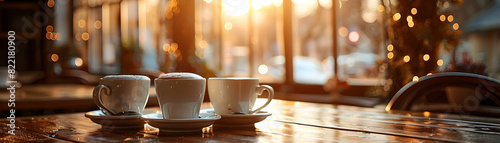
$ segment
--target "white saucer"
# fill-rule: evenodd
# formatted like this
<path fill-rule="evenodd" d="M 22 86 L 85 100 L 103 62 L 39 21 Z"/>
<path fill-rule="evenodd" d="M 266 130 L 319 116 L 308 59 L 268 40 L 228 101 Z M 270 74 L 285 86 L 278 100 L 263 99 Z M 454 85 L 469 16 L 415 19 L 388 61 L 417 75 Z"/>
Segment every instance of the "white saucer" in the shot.
<path fill-rule="evenodd" d="M 200 118 L 180 119 L 163 119 L 163 115 L 160 113 L 153 113 L 151 114 L 143 115 L 141 118 L 145 121 L 150 125 L 152 126 L 160 129 L 160 131 L 169 132 L 191 132 L 200 131 L 205 127 L 207 127 L 211 125 L 217 120 L 221 119 L 221 116 L 213 113 L 201 113 L 199 114 Z"/>
<path fill-rule="evenodd" d="M 260 111 L 254 114 L 228 114 L 220 115 L 222 118 L 214 123 L 214 127 L 253 127 L 255 123 L 265 120 L 268 116 L 272 115 L 272 113 L 269 113 L 265 111 Z M 207 110 L 202 110 L 202 112 L 209 113 L 214 113 L 214 109 L 205 109 Z"/>
<path fill-rule="evenodd" d="M 85 116 L 95 123 L 102 125 L 103 128 L 143 128 L 145 122 L 141 119 L 141 115 L 132 115 L 116 116 L 112 116 L 106 115 L 100 110 L 96 110 L 94 111 L 87 112 L 86 111 Z M 155 113 L 158 111 L 150 109 L 145 109 L 142 114 L 148 114 Z"/>

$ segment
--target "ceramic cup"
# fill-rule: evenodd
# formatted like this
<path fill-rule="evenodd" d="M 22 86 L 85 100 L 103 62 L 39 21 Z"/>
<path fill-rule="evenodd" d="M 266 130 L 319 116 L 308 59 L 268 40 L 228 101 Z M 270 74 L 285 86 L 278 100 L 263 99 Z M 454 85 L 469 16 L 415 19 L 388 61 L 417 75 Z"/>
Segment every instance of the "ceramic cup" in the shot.
<path fill-rule="evenodd" d="M 274 95 L 274 91 L 273 88 L 267 85 L 259 85 L 259 81 L 258 78 L 208 78 L 208 89 L 209 97 L 216 113 L 221 115 L 226 114 L 242 113 L 245 114 L 253 114 L 259 111 L 268 105 L 271 101 Z M 264 91 L 268 91 L 269 93 L 268 99 L 266 103 L 260 107 L 254 110 L 252 110 L 256 100 L 257 96 L 262 94 Z"/>
<path fill-rule="evenodd" d="M 93 93 L 93 99 L 96 105 L 100 107 L 102 112 L 108 115 L 129 115 L 142 114 L 149 96 L 148 95 L 149 90 L 150 86 L 150 80 L 147 76 L 131 75 L 109 75 L 100 79 L 100 84 L 94 88 Z"/>
<path fill-rule="evenodd" d="M 206 79 L 196 74 L 190 73 L 168 73 L 161 76 L 155 80 L 156 91 L 159 103 L 164 119 L 175 119 L 198 118 L 199 116 L 200 109 L 204 98 L 205 92 L 206 83 Z"/>

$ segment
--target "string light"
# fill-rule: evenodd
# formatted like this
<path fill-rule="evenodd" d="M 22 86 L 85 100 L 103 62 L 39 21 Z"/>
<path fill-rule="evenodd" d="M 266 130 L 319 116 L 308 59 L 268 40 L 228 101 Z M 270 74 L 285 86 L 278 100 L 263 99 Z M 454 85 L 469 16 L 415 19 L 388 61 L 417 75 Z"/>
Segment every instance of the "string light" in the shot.
<path fill-rule="evenodd" d="M 89 34 L 86 32 L 85 31 L 82 35 L 82 39 L 86 41 L 89 39 Z"/>
<path fill-rule="evenodd" d="M 80 19 L 78 23 L 78 25 L 80 28 L 84 28 L 86 24 L 85 20 L 81 19 Z"/>
<path fill-rule="evenodd" d="M 423 54 L 423 59 L 424 61 L 428 61 L 430 59 L 430 55 L 429 54 L 425 54 L 424 56 Z"/>
<path fill-rule="evenodd" d="M 397 21 L 401 18 L 401 14 L 399 13 L 395 13 L 393 16 L 393 20 L 396 21 Z"/>
<path fill-rule="evenodd" d="M 412 22 L 413 20 L 412 16 L 408 15 L 410 16 L 407 16 L 407 20 L 408 22 Z"/>
<path fill-rule="evenodd" d="M 454 18 L 453 17 L 452 15 L 449 15 L 447 19 L 448 19 L 448 22 L 452 22 Z"/>
<path fill-rule="evenodd" d="M 377 9 L 379 12 L 383 12 L 385 9 L 383 5 L 379 5 L 377 8 Z"/>
<path fill-rule="evenodd" d="M 437 65 L 440 66 L 442 66 L 444 62 L 442 61 L 444 60 L 440 59 L 437 61 Z"/>
<path fill-rule="evenodd" d="M 411 29 L 414 25 L 414 22 L 413 21 L 409 21 L 408 24 L 408 25 Z"/>
<path fill-rule="evenodd" d="M 394 48 L 392 44 L 389 44 L 387 47 L 388 52 L 389 51 L 393 51 Z"/>
<path fill-rule="evenodd" d="M 53 26 L 49 25 L 46 27 L 46 31 L 49 32 L 53 32 Z"/>
<path fill-rule="evenodd" d="M 51 33 L 50 39 L 52 40 L 56 40 L 57 36 L 57 33 Z"/>
<path fill-rule="evenodd" d="M 393 52 L 389 52 L 387 55 L 388 59 L 392 59 L 394 56 Z"/>
<path fill-rule="evenodd" d="M 46 34 L 46 38 L 49 40 L 52 38 L 50 37 L 52 33 L 51 32 L 47 32 Z"/>
<path fill-rule="evenodd" d="M 444 22 L 446 20 L 446 16 L 445 15 L 441 15 L 440 17 L 440 21 Z"/>
<path fill-rule="evenodd" d="M 454 30 L 458 30 L 459 29 L 459 25 L 460 24 L 457 23 L 453 24 L 453 28 Z"/>
<path fill-rule="evenodd" d="M 163 50 L 166 52 L 170 49 L 170 45 L 165 43 L 163 46 Z"/>
<path fill-rule="evenodd" d="M 54 0 L 50 0 L 47 2 L 47 6 L 52 8 L 55 4 Z"/>
<path fill-rule="evenodd" d="M 94 26 L 96 29 L 100 29 L 102 24 L 101 21 L 97 20 L 96 22 L 95 20 Z"/>
<path fill-rule="evenodd" d="M 413 78 L 413 82 L 418 82 L 419 81 L 419 77 L 418 76 L 414 76 Z"/>
<path fill-rule="evenodd" d="M 178 44 L 176 43 L 172 43 L 170 47 L 170 48 L 173 52 L 177 51 L 178 47 Z"/>
<path fill-rule="evenodd" d="M 406 57 L 405 55 L 403 59 L 404 61 L 406 63 L 410 61 L 410 56 L 406 55 Z"/>
<path fill-rule="evenodd" d="M 415 15 L 417 14 L 417 9 L 416 8 L 412 8 L 411 11 L 412 14 Z"/>
<path fill-rule="evenodd" d="M 348 34 L 348 29 L 345 27 L 341 27 L 337 30 L 339 31 L 339 35 L 343 37 L 346 37 Z"/>
<path fill-rule="evenodd" d="M 51 55 L 51 59 L 53 62 L 57 62 L 59 58 L 58 54 L 55 54 L 55 53 Z"/>

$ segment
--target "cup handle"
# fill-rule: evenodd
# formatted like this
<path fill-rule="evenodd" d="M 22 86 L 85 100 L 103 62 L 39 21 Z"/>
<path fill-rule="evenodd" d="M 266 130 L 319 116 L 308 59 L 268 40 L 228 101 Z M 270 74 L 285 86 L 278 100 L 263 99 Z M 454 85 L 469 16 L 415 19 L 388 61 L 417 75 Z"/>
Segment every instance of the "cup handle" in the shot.
<path fill-rule="evenodd" d="M 101 97 L 102 90 L 105 89 L 104 91 L 106 92 L 105 95 L 110 95 L 110 90 L 107 86 L 103 85 L 99 85 L 95 87 L 93 91 L 93 100 L 96 105 L 104 109 L 104 110 L 112 115 L 116 115 L 117 114 L 113 112 L 103 105 Z"/>
<path fill-rule="evenodd" d="M 268 99 L 266 103 L 260 107 L 254 110 L 249 112 L 249 114 L 253 114 L 260 111 L 260 110 L 264 108 L 270 103 L 274 96 L 274 91 L 272 87 L 268 85 L 258 85 L 256 89 L 257 94 L 260 96 L 264 91 L 268 91 L 269 94 Z"/>

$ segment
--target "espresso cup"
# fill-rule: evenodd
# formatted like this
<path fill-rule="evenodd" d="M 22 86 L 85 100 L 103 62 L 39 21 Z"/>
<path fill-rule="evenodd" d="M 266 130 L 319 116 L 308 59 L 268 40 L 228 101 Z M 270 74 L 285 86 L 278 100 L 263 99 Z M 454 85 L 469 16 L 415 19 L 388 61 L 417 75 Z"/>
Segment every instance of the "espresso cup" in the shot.
<path fill-rule="evenodd" d="M 155 87 L 159 103 L 164 119 L 180 119 L 195 118 L 199 118 L 199 114 L 202 103 L 205 95 L 206 79 L 196 74 L 190 73 L 168 73 L 161 76 L 155 80 Z"/>
<path fill-rule="evenodd" d="M 208 78 L 208 89 L 209 97 L 216 113 L 221 115 L 226 114 L 233 114 L 238 113 L 249 114 L 253 114 L 259 111 L 268 105 L 271 101 L 274 96 L 274 91 L 272 87 L 267 85 L 259 85 L 259 81 L 258 78 Z M 269 93 L 268 99 L 266 103 L 260 107 L 254 110 L 252 110 L 256 100 L 257 96 L 262 94 L 264 91 L 268 91 Z"/>
<path fill-rule="evenodd" d="M 100 84 L 94 88 L 93 93 L 93 99 L 96 105 L 107 115 L 138 115 L 142 114 L 148 99 L 148 94 L 150 86 L 150 80 L 147 76 L 131 75 L 109 75 L 100 79 Z"/>

